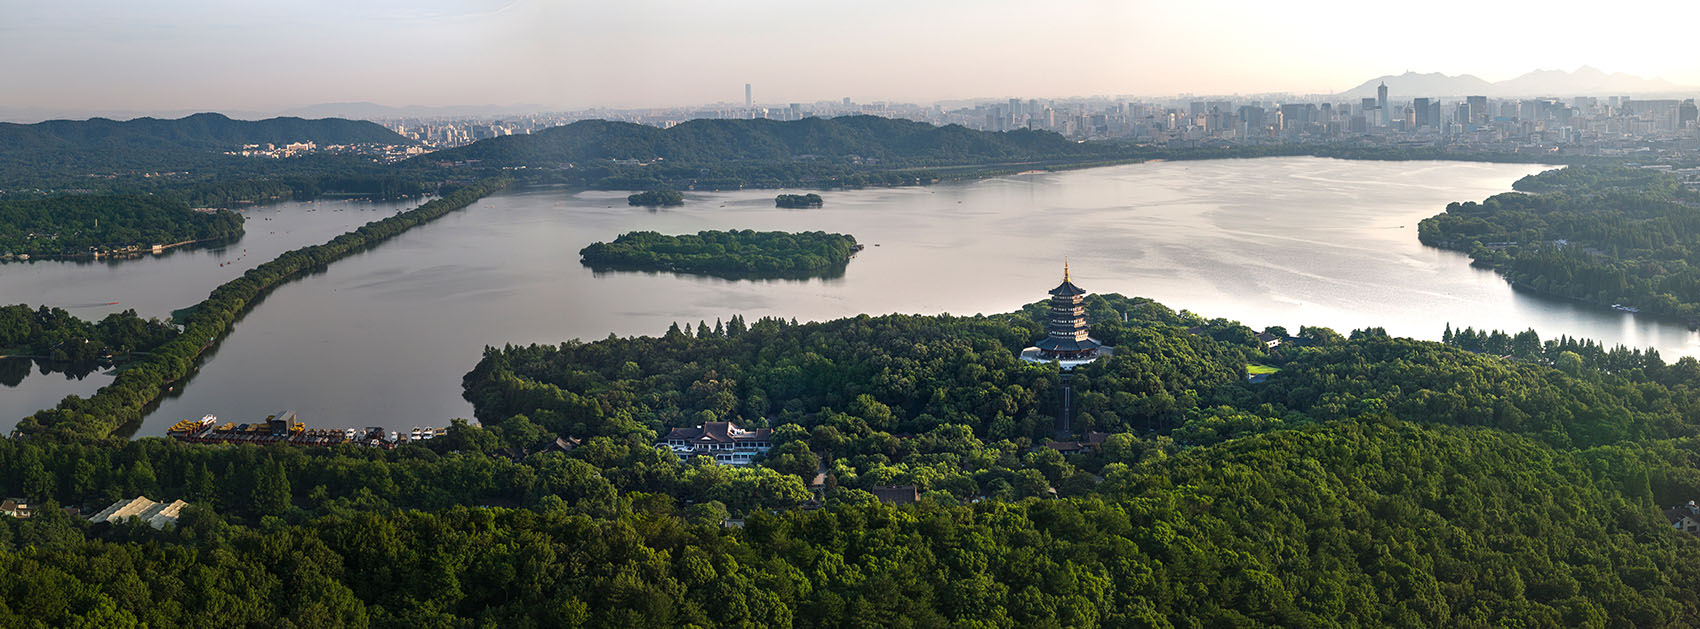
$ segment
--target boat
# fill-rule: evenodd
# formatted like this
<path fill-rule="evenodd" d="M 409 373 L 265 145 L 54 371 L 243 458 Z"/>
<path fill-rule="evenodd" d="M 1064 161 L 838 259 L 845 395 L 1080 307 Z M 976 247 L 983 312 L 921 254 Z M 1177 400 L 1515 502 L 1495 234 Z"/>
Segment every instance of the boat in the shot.
<path fill-rule="evenodd" d="M 345 443 L 354 443 L 391 450 L 399 444 L 394 437 L 384 441 L 381 428 L 368 428 L 363 435 L 353 429 L 312 429 L 298 421 L 294 411 L 284 411 L 267 417 L 259 422 L 237 424 L 230 422 L 215 426 L 218 422 L 216 416 L 208 414 L 199 420 L 183 420 L 170 428 L 166 434 L 180 441 L 201 444 L 249 444 L 262 445 L 277 444 L 301 446 L 332 446 Z"/>
<path fill-rule="evenodd" d="M 217 416 L 208 413 L 198 420 L 188 419 L 182 420 L 173 425 L 167 432 L 188 434 L 197 433 L 211 426 L 217 422 Z"/>
<path fill-rule="evenodd" d="M 1612 304 L 1611 307 L 1615 310 L 1631 313 L 1636 313 L 1640 312 L 1639 308 L 1621 304 Z"/>

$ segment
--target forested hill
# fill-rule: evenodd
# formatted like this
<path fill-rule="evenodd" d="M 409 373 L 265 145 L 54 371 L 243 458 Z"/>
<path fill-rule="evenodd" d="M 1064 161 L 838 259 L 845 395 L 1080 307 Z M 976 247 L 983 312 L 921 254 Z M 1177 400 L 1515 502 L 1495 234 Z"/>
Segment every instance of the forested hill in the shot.
<path fill-rule="evenodd" d="M 392 144 L 412 144 L 408 139 L 372 122 L 336 119 L 275 118 L 257 121 L 234 120 L 217 113 L 204 113 L 173 120 L 148 118 L 120 121 L 98 118 L 78 121 L 57 120 L 25 125 L 0 122 L 0 175 L 0 183 L 38 182 L 45 173 L 68 171 L 85 177 L 89 172 L 127 170 L 188 170 L 231 159 L 222 154 L 246 144 L 283 144 L 308 141 L 320 145 L 375 143 Z"/>
<path fill-rule="evenodd" d="M 493 165 L 559 166 L 565 163 L 625 159 L 685 162 L 844 160 L 854 158 L 906 165 L 932 165 L 1093 157 L 1107 151 L 1102 147 L 1075 143 L 1054 132 L 1040 131 L 983 132 L 956 125 L 939 127 L 920 122 L 861 115 L 827 119 L 811 118 L 795 121 L 708 119 L 692 120 L 667 129 L 622 122 L 586 120 L 528 135 L 501 137 L 431 154 L 426 160 L 482 160 Z"/>
<path fill-rule="evenodd" d="M 1443 213 L 1421 221 L 1417 234 L 1425 244 L 1468 252 L 1476 265 L 1495 269 L 1520 288 L 1606 306 L 1616 304 L 1700 324 L 1700 193 L 1685 188 L 1676 175 L 1631 166 L 1574 166 L 1527 177 L 1515 183 L 1516 192 L 1495 195 L 1482 202 L 1452 203 Z"/>
<path fill-rule="evenodd" d="M 237 148 L 244 144 L 285 144 L 295 142 L 313 142 L 320 145 L 375 143 L 392 144 L 412 144 L 409 140 L 373 122 L 330 118 L 313 120 L 285 117 L 254 121 L 234 120 L 218 113 L 201 113 L 174 120 L 147 118 L 119 121 L 102 118 L 83 120 L 55 120 L 32 124 L 0 123 L 0 155 L 10 158 L 66 152 L 118 149 L 190 148 L 219 151 Z"/>

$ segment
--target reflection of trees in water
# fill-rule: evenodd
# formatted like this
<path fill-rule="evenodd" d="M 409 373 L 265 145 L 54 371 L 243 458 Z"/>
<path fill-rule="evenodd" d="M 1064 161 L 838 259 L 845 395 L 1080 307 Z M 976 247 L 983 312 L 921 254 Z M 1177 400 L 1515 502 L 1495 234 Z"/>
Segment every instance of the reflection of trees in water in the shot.
<path fill-rule="evenodd" d="M 28 358 L 0 358 L 0 385 L 11 387 L 19 386 L 24 378 L 30 375 L 32 365 L 39 365 L 41 375 L 63 373 L 67 379 L 82 380 L 99 369 L 101 365 L 93 363 L 73 363 L 38 361 Z"/>
<path fill-rule="evenodd" d="M 8 387 L 15 387 L 19 385 L 25 376 L 29 375 L 32 361 L 26 358 L 0 359 L 0 385 Z"/>

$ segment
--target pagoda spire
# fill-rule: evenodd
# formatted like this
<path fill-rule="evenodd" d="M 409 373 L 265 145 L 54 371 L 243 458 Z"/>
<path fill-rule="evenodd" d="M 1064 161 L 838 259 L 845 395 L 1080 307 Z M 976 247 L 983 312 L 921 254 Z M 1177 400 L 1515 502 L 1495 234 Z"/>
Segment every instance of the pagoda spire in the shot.
<path fill-rule="evenodd" d="M 1065 256 L 1065 265 L 1064 282 L 1069 282 L 1069 264 L 1067 256 Z"/>

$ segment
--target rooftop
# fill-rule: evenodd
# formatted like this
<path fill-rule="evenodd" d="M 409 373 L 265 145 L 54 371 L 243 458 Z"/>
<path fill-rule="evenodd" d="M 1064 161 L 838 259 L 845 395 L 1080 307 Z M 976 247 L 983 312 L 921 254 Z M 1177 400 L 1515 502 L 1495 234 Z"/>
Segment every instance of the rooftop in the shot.
<path fill-rule="evenodd" d="M 771 433 L 771 429 L 746 430 L 732 422 L 706 422 L 695 427 L 681 427 L 672 429 L 663 440 L 668 441 L 684 440 L 699 443 L 731 443 L 751 441 L 767 441 Z"/>
<path fill-rule="evenodd" d="M 181 511 L 189 503 L 179 500 L 168 503 L 156 502 L 142 496 L 131 499 L 121 499 L 88 519 L 91 523 L 114 522 L 132 518 L 139 519 L 153 528 L 160 529 L 168 523 L 175 524 Z"/>

